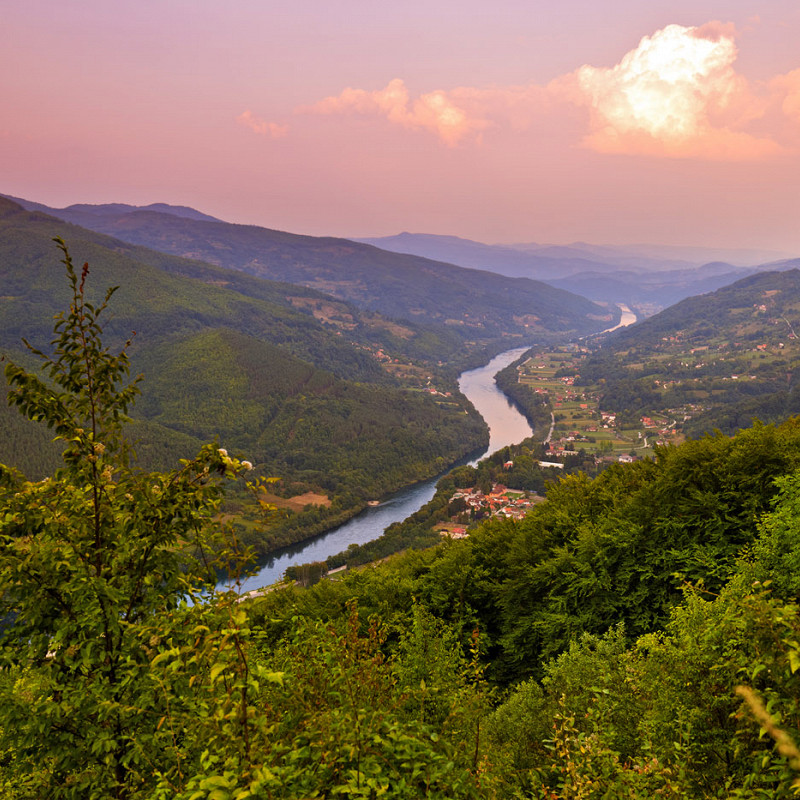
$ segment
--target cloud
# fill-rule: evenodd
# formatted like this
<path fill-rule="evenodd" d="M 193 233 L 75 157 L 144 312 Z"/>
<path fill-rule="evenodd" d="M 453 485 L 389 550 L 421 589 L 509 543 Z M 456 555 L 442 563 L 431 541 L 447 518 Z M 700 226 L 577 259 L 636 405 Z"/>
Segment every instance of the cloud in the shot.
<path fill-rule="evenodd" d="M 364 115 L 382 116 L 392 123 L 411 129 L 420 129 L 434 132 L 447 146 L 455 146 L 466 138 L 476 138 L 490 123 L 485 119 L 468 115 L 466 111 L 454 102 L 447 92 L 438 90 L 423 94 L 412 101 L 403 80 L 398 78 L 391 81 L 385 88 L 374 91 L 346 88 L 337 96 L 328 97 L 310 107 L 300 108 L 299 112 L 323 114 L 341 114 L 354 113 Z"/>
<path fill-rule="evenodd" d="M 281 138 L 287 135 L 289 130 L 288 126 L 271 122 L 267 122 L 257 117 L 250 112 L 250 110 L 246 110 L 236 118 L 237 122 L 253 130 L 257 134 L 269 136 L 274 139 Z"/>
<path fill-rule="evenodd" d="M 577 102 L 588 106 L 590 113 L 590 131 L 583 141 L 586 146 L 599 152 L 639 154 L 724 160 L 756 160 L 777 152 L 781 149 L 773 140 L 756 137 L 737 128 L 744 123 L 763 114 L 765 105 L 752 94 L 746 80 L 732 68 L 737 56 L 733 27 L 718 23 L 710 23 L 699 28 L 670 25 L 643 39 L 612 68 L 581 67 L 572 76 L 578 91 Z"/>
<path fill-rule="evenodd" d="M 778 76 L 771 81 L 771 87 L 775 93 L 783 114 L 795 123 L 800 123 L 800 69 L 796 69 L 784 75 Z"/>
<path fill-rule="evenodd" d="M 379 117 L 402 128 L 430 132 L 448 147 L 483 142 L 484 136 L 509 131 L 515 134 L 556 135 L 597 152 L 657 157 L 727 161 L 755 161 L 790 151 L 800 143 L 800 70 L 753 85 L 735 69 L 737 29 L 732 25 L 713 20 L 699 27 L 669 25 L 642 39 L 612 67 L 583 66 L 544 85 L 465 87 L 431 91 L 412 97 L 402 78 L 394 78 L 383 89 L 371 90 L 349 87 L 312 105 L 295 108 L 295 114 Z M 287 127 L 260 121 L 247 111 L 238 120 L 257 131 L 276 137 L 286 134 Z"/>

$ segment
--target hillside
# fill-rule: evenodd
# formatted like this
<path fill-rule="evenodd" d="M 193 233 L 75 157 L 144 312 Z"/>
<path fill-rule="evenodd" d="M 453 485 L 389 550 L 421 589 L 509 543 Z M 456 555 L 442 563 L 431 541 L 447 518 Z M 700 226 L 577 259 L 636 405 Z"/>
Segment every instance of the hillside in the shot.
<path fill-rule="evenodd" d="M 65 209 L 48 209 L 48 213 L 132 243 L 175 255 L 197 259 L 272 280 L 284 281 L 313 288 L 392 318 L 448 327 L 463 340 L 493 344 L 495 352 L 509 339 L 509 344 L 591 333 L 608 327 L 618 314 L 572 293 L 526 278 L 509 278 L 490 272 L 463 268 L 425 258 L 394 253 L 344 239 L 303 236 L 259 227 L 189 219 L 172 213 L 138 210 L 109 213 L 109 206 L 72 206 Z"/>
<path fill-rule="evenodd" d="M 301 287 L 273 283 L 217 267 L 146 251 L 35 212 L 26 212 L 9 201 L 0 201 L 0 349 L 18 361 L 31 363 L 20 342 L 22 336 L 41 348 L 51 339 L 53 315 L 64 308 L 66 287 L 53 235 L 66 240 L 76 263 L 90 263 L 90 285 L 98 301 L 105 286 L 119 285 L 105 331 L 113 348 L 135 333 L 130 350 L 133 373 L 144 372 L 143 394 L 135 410 L 137 449 L 146 466 L 158 466 L 192 454 L 202 441 L 216 438 L 257 464 L 264 474 L 280 476 L 288 493 L 312 488 L 328 496 L 331 504 L 314 525 L 294 535 L 310 535 L 330 520 L 352 513 L 367 500 L 433 474 L 479 447 L 487 438 L 483 424 L 436 366 L 414 358 L 427 348 L 447 350 L 447 339 L 419 326 L 401 326 Z M 8 435 L 0 438 L 0 462 L 19 467 L 35 478 L 51 470 L 58 454 L 39 430 L 28 434 L 3 404 L 0 419 Z M 424 389 L 437 376 L 454 396 L 436 400 Z"/>
<path fill-rule="evenodd" d="M 800 411 L 797 370 L 800 365 L 800 271 L 786 262 L 787 271 L 758 273 L 707 295 L 689 298 L 642 322 L 609 335 L 598 350 L 580 366 L 580 384 L 599 384 L 602 409 L 631 417 L 657 413 L 682 425 L 692 435 L 718 427 L 728 433 L 750 424 L 755 416 L 764 421 L 778 421 Z"/>
<path fill-rule="evenodd" d="M 104 347 L 81 273 L 69 268 L 70 310 L 57 330 L 49 386 L 20 368 L 9 369 L 13 403 L 28 416 L 58 427 L 67 445 L 62 468 L 42 481 L 28 481 L 0 464 L 0 787 L 10 800 L 45 797 L 207 800 L 228 798 L 393 797 L 405 800 L 519 800 L 532 797 L 703 800 L 795 797 L 800 758 L 795 742 L 800 732 L 800 621 L 798 563 L 800 508 L 800 419 L 657 449 L 654 459 L 610 467 L 592 481 L 583 473 L 560 479 L 524 517 L 479 522 L 469 536 L 319 582 L 309 590 L 288 583 L 255 597 L 212 588 L 238 550 L 218 513 L 218 491 L 252 482 L 252 465 L 211 443 L 168 473 L 131 470 L 119 415 L 132 399 L 119 371 L 125 359 Z M 451 478 L 451 490 L 482 479 L 468 466 Z"/>

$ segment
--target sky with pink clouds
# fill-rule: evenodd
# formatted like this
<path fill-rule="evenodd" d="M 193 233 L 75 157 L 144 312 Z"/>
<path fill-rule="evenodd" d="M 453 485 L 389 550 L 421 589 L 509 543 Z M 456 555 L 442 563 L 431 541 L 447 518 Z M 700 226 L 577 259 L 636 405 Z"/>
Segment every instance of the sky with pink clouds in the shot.
<path fill-rule="evenodd" d="M 386 4 L 375 0 L 118 0 L 30 0 L 3 4 L 0 55 L 0 192 L 58 207 L 78 202 L 174 203 L 188 205 L 227 220 L 316 235 L 369 236 L 409 231 L 458 235 L 487 242 L 655 243 L 766 248 L 800 254 L 800 7 L 797 0 L 429 0 Z"/>

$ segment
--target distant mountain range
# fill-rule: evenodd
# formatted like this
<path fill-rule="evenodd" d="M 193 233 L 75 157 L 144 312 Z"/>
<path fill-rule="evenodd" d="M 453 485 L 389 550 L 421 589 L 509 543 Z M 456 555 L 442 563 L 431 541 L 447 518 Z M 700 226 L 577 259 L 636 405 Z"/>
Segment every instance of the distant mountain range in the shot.
<path fill-rule="evenodd" d="M 191 208 L 160 203 L 138 206 L 119 203 L 95 205 L 79 204 L 57 209 L 19 198 L 11 198 L 29 210 L 37 210 L 126 241 L 174 254 L 203 260 L 264 277 L 309 286 L 389 316 L 466 327 L 465 332 L 480 340 L 510 334 L 509 321 L 516 335 L 529 335 L 533 330 L 561 331 L 576 323 L 562 296 L 545 295 L 541 286 L 501 284 L 475 272 L 487 272 L 511 278 L 526 278 L 612 307 L 621 301 L 635 308 L 641 317 L 650 315 L 685 298 L 715 290 L 758 271 L 792 269 L 800 264 L 800 258 L 776 251 L 641 244 L 613 246 L 576 242 L 565 246 L 534 243 L 490 245 L 454 236 L 402 233 L 394 236 L 351 240 L 302 236 L 254 226 L 231 225 Z M 538 306 L 531 290 L 552 310 L 545 316 L 527 313 L 521 306 Z M 373 246 L 406 259 L 377 254 L 358 245 Z M 482 298 L 478 316 L 468 310 L 478 295 Z M 597 314 L 586 306 L 577 312 L 592 318 Z M 453 265 L 470 269 L 471 273 L 453 272 Z M 419 260 L 439 262 L 434 267 Z"/>
<path fill-rule="evenodd" d="M 104 206 L 74 206 L 54 210 L 22 199 L 18 204 L 149 249 L 203 261 L 275 281 L 284 281 L 312 288 L 388 317 L 448 328 L 463 341 L 478 342 L 493 349 L 557 337 L 585 335 L 608 327 L 620 317 L 617 308 L 601 307 L 579 295 L 526 277 L 508 277 L 491 271 L 470 269 L 428 258 L 389 252 L 366 244 L 336 238 L 303 236 L 254 226 L 236 225 L 197 217 L 199 212 L 188 214 L 186 209 L 169 207 L 158 210 L 115 204 Z"/>
<path fill-rule="evenodd" d="M 60 218 L 80 225 L 82 220 L 90 221 L 99 216 L 115 217 L 136 211 L 150 211 L 169 214 L 182 218 L 212 222 L 220 222 L 221 220 L 186 206 L 179 206 L 162 203 L 155 203 L 144 206 L 138 206 L 121 203 L 97 204 L 73 204 L 67 209 L 56 210 L 42 204 L 9 195 L 0 196 L 13 201 L 30 211 L 40 211 Z M 56 211 L 58 211 L 64 212 L 64 216 Z"/>
<path fill-rule="evenodd" d="M 438 259 L 461 265 L 515 277 L 530 277 L 600 302 L 625 302 L 647 315 L 687 297 L 710 292 L 758 270 L 791 268 L 800 264 L 800 259 L 793 259 L 786 254 L 761 250 L 733 250 L 645 245 L 611 247 L 577 243 L 567 246 L 529 244 L 507 245 L 488 245 L 456 237 L 405 233 L 396 236 L 358 240 L 389 250 Z"/>
<path fill-rule="evenodd" d="M 764 249 L 726 248 L 648 244 L 643 243 L 626 245 L 599 245 L 582 242 L 575 242 L 566 246 L 558 246 L 534 243 L 506 245 L 514 249 L 545 255 L 557 255 L 563 253 L 578 253 L 603 263 L 640 270 L 682 269 L 718 261 L 726 262 L 736 266 L 752 266 L 793 257 L 798 254 Z"/>

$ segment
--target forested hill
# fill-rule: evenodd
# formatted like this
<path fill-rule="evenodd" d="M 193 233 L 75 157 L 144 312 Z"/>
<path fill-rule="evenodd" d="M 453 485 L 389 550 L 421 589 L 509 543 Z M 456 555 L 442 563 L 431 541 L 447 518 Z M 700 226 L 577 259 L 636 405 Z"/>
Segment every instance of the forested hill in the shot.
<path fill-rule="evenodd" d="M 395 678 L 415 699 L 410 706 L 456 749 L 465 764 L 483 751 L 488 785 L 479 796 L 502 798 L 672 798 L 680 800 L 791 798 L 799 764 L 773 745 L 778 726 L 788 734 L 787 746 L 800 736 L 800 622 L 798 564 L 800 496 L 800 425 L 797 418 L 777 427 L 757 426 L 730 438 L 719 435 L 658 449 L 655 459 L 611 467 L 594 480 L 575 474 L 553 486 L 546 499 L 520 521 L 496 519 L 482 524 L 467 537 L 311 588 L 270 593 L 250 606 L 250 621 L 261 634 L 262 652 L 271 653 L 313 623 L 330 631 L 346 624 L 348 607 L 397 634 L 384 647 L 397 660 Z M 771 736 L 764 736 L 764 717 L 756 721 L 735 688 L 744 683 L 772 712 Z M 508 692 L 490 692 L 486 680 Z M 303 655 L 317 646 L 305 641 Z M 461 681 L 470 675 L 472 691 Z"/>
<path fill-rule="evenodd" d="M 618 310 L 600 306 L 577 295 L 528 278 L 512 278 L 418 257 L 390 252 L 345 239 L 304 236 L 259 227 L 190 219 L 173 214 L 142 210 L 125 210 L 113 215 L 106 206 L 73 206 L 65 209 L 48 209 L 49 213 L 125 241 L 175 255 L 194 258 L 266 278 L 311 287 L 390 317 L 449 326 L 465 340 L 495 340 L 501 337 L 515 337 L 523 343 L 557 334 L 579 336 L 609 327 L 618 317 Z"/>
<path fill-rule="evenodd" d="M 17 365 L 6 368 L 14 407 L 58 430 L 66 443 L 62 468 L 40 481 L 29 481 L 0 462 L 0 791 L 8 800 L 216 800 L 391 797 L 400 800 L 652 800 L 790 800 L 796 796 L 800 758 L 800 419 L 655 449 L 655 458 L 611 466 L 592 481 L 584 474 L 566 476 L 522 519 L 488 519 L 463 538 L 335 577 L 306 590 L 288 583 L 256 597 L 212 589 L 239 549 L 219 513 L 218 492 L 235 485 L 252 488 L 253 465 L 212 443 L 166 473 L 130 469 L 121 418 L 133 396 L 123 380 L 125 359 L 102 340 L 88 275 L 73 264 L 61 244 L 67 268 L 69 308 L 56 328 L 47 383 Z M 222 352 L 222 369 L 238 360 L 240 332 L 214 330 L 203 344 Z M 324 393 L 334 379 L 297 364 L 280 381 Z M 248 343 L 251 370 L 271 354 Z M 173 380 L 185 357 L 161 368 Z"/>
<path fill-rule="evenodd" d="M 290 491 L 315 490 L 331 503 L 319 513 L 332 519 L 357 509 L 364 501 L 433 474 L 482 445 L 487 437 L 483 423 L 430 359 L 460 352 L 459 339 L 411 323 L 402 326 L 302 287 L 265 281 L 242 273 L 145 250 L 0 200 L 0 350 L 16 360 L 32 364 L 20 341 L 22 337 L 45 350 L 52 337 L 53 315 L 65 308 L 67 288 L 53 236 L 63 237 L 77 264 L 89 262 L 92 300 L 98 302 L 107 286 L 118 286 L 104 332 L 112 348 L 136 332 L 130 350 L 133 373 L 143 372 L 142 396 L 134 410 L 138 454 L 147 465 L 170 464 L 195 452 L 201 442 L 215 439 L 257 464 L 264 473 L 281 477 Z M 32 477 L 49 473 L 57 463 L 57 454 L 46 433 L 22 422 L 17 414 L 0 403 L 0 462 L 21 468 Z M 431 396 L 426 380 L 442 380 L 440 396 Z M 315 533 L 313 526 L 298 535 Z M 454 397 L 443 396 L 452 387 Z"/>
<path fill-rule="evenodd" d="M 687 415 L 686 431 L 693 435 L 718 428 L 729 433 L 751 424 L 753 418 L 776 422 L 800 411 L 798 384 L 800 356 L 800 270 L 790 268 L 785 271 L 757 273 L 709 294 L 689 298 L 642 322 L 609 335 L 598 350 L 581 367 L 581 382 L 601 385 L 602 408 L 633 417 L 656 412 L 677 419 Z"/>

